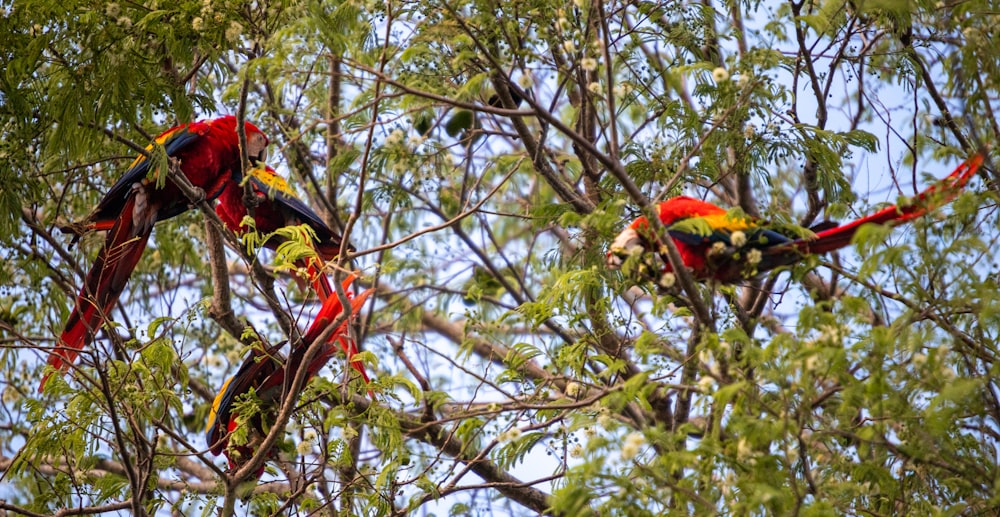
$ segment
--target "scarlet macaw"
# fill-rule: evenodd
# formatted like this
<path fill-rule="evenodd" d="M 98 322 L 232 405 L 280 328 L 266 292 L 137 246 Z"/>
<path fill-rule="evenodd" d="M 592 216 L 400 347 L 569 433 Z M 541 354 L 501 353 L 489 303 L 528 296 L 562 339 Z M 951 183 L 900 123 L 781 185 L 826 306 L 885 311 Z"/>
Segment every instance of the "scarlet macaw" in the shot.
<path fill-rule="evenodd" d="M 951 174 L 920 193 L 909 204 L 889 207 L 847 224 L 820 231 L 807 237 L 790 237 L 765 226 L 765 222 L 744 216 L 731 215 L 724 209 L 710 203 L 684 196 L 668 199 L 657 206 L 659 218 L 676 246 L 684 264 L 699 281 L 713 279 L 722 283 L 734 283 L 781 266 L 793 264 L 806 255 L 825 253 L 847 246 L 862 224 L 900 224 L 921 216 L 955 198 L 983 162 L 982 155 L 974 155 Z M 614 239 L 607 257 L 609 268 L 620 267 L 624 258 L 656 248 L 646 217 L 639 217 Z M 665 260 L 664 273 L 673 273 L 670 264 Z"/>
<path fill-rule="evenodd" d="M 106 241 L 89 273 L 55 349 L 49 355 L 47 363 L 60 372 L 76 359 L 80 350 L 86 346 L 114 307 L 142 254 L 155 223 L 171 218 L 189 209 L 190 201 L 172 181 L 165 181 L 161 187 L 156 186 L 158 176 L 167 172 L 151 168 L 151 160 L 144 154 L 133 161 L 123 177 L 111 187 L 94 212 L 75 231 L 108 230 Z M 155 145 L 162 146 L 168 156 L 179 160 L 181 170 L 193 185 L 202 189 L 210 200 L 216 198 L 228 183 L 240 181 L 242 171 L 235 117 L 226 116 L 216 119 L 194 122 L 172 128 L 155 138 Z M 256 126 L 246 121 L 245 128 L 249 157 L 263 161 L 268 139 Z M 41 381 L 39 390 L 43 390 L 48 374 Z M 146 150 L 153 151 L 153 143 Z"/>
<path fill-rule="evenodd" d="M 257 348 L 252 350 L 237 373 L 226 381 L 215 398 L 209 415 L 206 429 L 207 441 L 213 454 L 224 453 L 229 461 L 230 469 L 237 469 L 249 460 L 266 435 L 270 424 L 265 420 L 277 410 L 277 405 L 284 395 L 286 379 L 290 382 L 300 367 L 306 351 L 342 312 L 342 306 L 338 296 L 330 296 L 323 304 L 315 319 L 302 338 L 301 344 L 293 349 L 287 362 L 281 364 L 277 350 L 280 345 L 265 350 Z M 306 381 L 310 380 L 327 362 L 336 350 L 335 341 L 339 341 L 343 349 L 357 349 L 352 339 L 347 335 L 348 325 L 351 318 L 357 315 L 363 303 L 374 290 L 369 289 L 351 299 L 351 316 L 337 327 L 307 366 Z M 229 445 L 229 435 L 241 425 L 241 421 L 233 406 L 237 397 L 253 391 L 261 402 L 262 412 L 251 419 L 247 443 L 239 445 Z M 343 283 L 344 290 L 348 289 L 354 278 L 352 274 Z M 255 475 L 258 479 L 265 469 L 262 465 Z"/>
<path fill-rule="evenodd" d="M 257 230 L 263 233 L 272 233 L 283 227 L 306 224 L 313 230 L 314 238 L 312 244 L 318 255 L 323 261 L 334 260 L 340 251 L 342 237 L 327 226 L 316 213 L 296 197 L 287 182 L 270 167 L 264 165 L 250 170 L 247 175 L 258 201 L 254 211 L 254 223 Z M 243 201 L 243 188 L 234 182 L 225 187 L 215 211 L 230 230 L 239 235 L 243 234 L 248 228 L 242 224 L 248 211 Z M 314 288 L 322 302 L 335 295 L 327 277 L 322 271 L 323 265 L 315 255 L 298 260 L 297 266 L 306 269 Z M 359 372 L 367 383 L 369 379 L 362 363 L 351 360 L 357 352 L 357 348 L 345 348 L 345 352 L 352 367 Z M 268 248 L 277 249 L 284 240 L 272 238 L 265 243 Z M 353 341 L 345 340 L 341 344 L 354 346 Z"/>
<path fill-rule="evenodd" d="M 312 243 L 319 257 L 325 261 L 334 260 L 340 251 L 342 237 L 334 231 L 311 209 L 296 197 L 286 181 L 269 166 L 263 165 L 249 171 L 247 177 L 252 186 L 258 202 L 254 210 L 254 220 L 257 231 L 268 234 L 287 226 L 307 225 L 313 230 L 314 236 Z M 225 188 L 219 198 L 216 212 L 229 229 L 238 235 L 242 235 L 247 229 L 242 223 L 248 211 L 243 201 L 243 188 L 234 183 Z M 322 301 L 334 294 L 326 275 L 322 274 L 322 263 L 315 257 L 308 257 L 300 260 L 296 265 L 307 270 L 315 290 Z M 266 247 L 277 249 L 284 241 L 273 238 L 266 242 Z"/>

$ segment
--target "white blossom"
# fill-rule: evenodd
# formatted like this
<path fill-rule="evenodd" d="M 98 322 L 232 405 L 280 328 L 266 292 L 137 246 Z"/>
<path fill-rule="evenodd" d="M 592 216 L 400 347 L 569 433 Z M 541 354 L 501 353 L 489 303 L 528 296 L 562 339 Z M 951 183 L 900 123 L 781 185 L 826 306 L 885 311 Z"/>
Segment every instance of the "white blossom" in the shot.
<path fill-rule="evenodd" d="M 729 73 L 725 68 L 721 67 L 717 67 L 712 71 L 712 75 L 713 79 L 716 83 L 720 83 L 725 81 L 729 79 Z"/>
<path fill-rule="evenodd" d="M 519 428 L 514 427 L 510 429 L 501 433 L 498 437 L 498 441 L 502 442 L 506 442 L 513 441 L 517 439 L 521 436 L 522 432 Z"/>
<path fill-rule="evenodd" d="M 659 285 L 664 288 L 668 289 L 674 286 L 676 282 L 676 276 L 671 272 L 667 272 L 662 275 L 659 281 Z"/>
<path fill-rule="evenodd" d="M 708 393 L 715 384 L 715 380 L 710 376 L 704 376 L 699 379 L 697 383 L 700 390 L 704 393 Z"/>
<path fill-rule="evenodd" d="M 563 49 L 568 53 L 574 53 L 576 50 L 575 42 L 572 40 L 565 40 L 562 44 Z"/>
<path fill-rule="evenodd" d="M 192 28 L 196 31 L 202 31 L 204 28 L 204 20 L 200 17 L 195 17 L 192 21 Z"/>
<path fill-rule="evenodd" d="M 227 41 L 233 42 L 237 41 L 242 34 L 243 30 L 243 27 L 240 23 L 233 21 L 227 29 L 226 28 L 225 35 Z"/>
<path fill-rule="evenodd" d="M 634 432 L 627 435 L 621 449 L 621 455 L 622 459 L 627 461 L 636 457 L 639 453 L 641 448 L 645 443 L 645 438 L 640 432 Z"/>
<path fill-rule="evenodd" d="M 593 58 L 588 57 L 580 60 L 580 65 L 583 70 L 588 71 L 593 71 L 597 69 L 598 64 L 597 60 Z"/>
<path fill-rule="evenodd" d="M 576 399 L 582 394 L 582 385 L 577 382 L 569 382 L 566 386 L 565 392 L 568 397 Z"/>
<path fill-rule="evenodd" d="M 752 249 L 747 252 L 747 256 L 746 261 L 747 259 L 748 264 L 754 265 L 760 263 L 762 259 L 762 252 L 758 249 Z"/>
<path fill-rule="evenodd" d="M 745 233 L 741 231 L 734 231 L 730 236 L 730 240 L 733 246 L 737 247 L 741 247 L 745 245 L 747 241 L 747 238 Z"/>
<path fill-rule="evenodd" d="M 396 145 L 402 142 L 405 136 L 405 134 L 402 130 L 397 128 L 392 131 L 385 139 L 385 146 L 391 146 Z"/>

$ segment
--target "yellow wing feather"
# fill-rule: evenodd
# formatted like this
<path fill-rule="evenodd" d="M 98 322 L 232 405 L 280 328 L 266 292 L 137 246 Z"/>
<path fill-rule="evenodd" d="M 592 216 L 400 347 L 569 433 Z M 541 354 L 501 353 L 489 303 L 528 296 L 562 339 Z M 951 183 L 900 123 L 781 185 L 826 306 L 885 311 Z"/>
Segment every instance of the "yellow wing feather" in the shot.
<path fill-rule="evenodd" d="M 297 197 L 285 179 L 274 172 L 262 167 L 255 167 L 248 173 L 265 185 L 272 191 L 277 191 L 291 197 Z"/>

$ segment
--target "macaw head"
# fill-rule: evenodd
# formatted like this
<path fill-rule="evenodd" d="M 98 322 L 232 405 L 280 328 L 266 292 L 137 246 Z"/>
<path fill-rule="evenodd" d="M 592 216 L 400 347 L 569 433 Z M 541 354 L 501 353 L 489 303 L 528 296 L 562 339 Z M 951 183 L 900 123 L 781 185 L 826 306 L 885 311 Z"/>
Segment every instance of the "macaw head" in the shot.
<path fill-rule="evenodd" d="M 646 247 L 645 241 L 640 236 L 632 224 L 628 227 L 618 234 L 612 242 L 609 248 L 606 261 L 607 266 L 611 269 L 619 269 L 627 258 L 634 255 L 640 255 L 645 251 Z M 640 218 L 643 223 L 647 222 L 645 218 Z"/>
<path fill-rule="evenodd" d="M 649 232 L 649 224 L 647 218 L 643 216 L 636 219 L 614 239 L 610 246 L 607 255 L 607 266 L 612 269 L 618 269 L 628 257 L 642 254 L 651 249 L 653 239 Z M 724 214 L 724 210 L 708 203 L 685 196 L 678 196 L 667 200 L 657 205 L 657 212 L 660 223 L 667 227 L 677 222 L 689 218 L 709 215 Z"/>
<path fill-rule="evenodd" d="M 686 266 L 699 270 L 704 266 L 704 258 L 698 248 L 705 236 L 699 234 L 691 235 L 692 239 L 685 239 L 683 233 L 671 230 L 672 226 L 682 221 L 694 218 L 703 219 L 712 229 L 729 225 L 741 228 L 744 223 L 734 225 L 729 219 L 726 210 L 705 201 L 685 196 L 677 196 L 659 203 L 656 208 L 659 221 L 669 232 L 669 236 L 675 243 Z M 663 283 L 662 279 L 655 278 L 654 272 L 672 273 L 672 267 L 661 257 L 665 252 L 657 246 L 658 237 L 653 235 L 648 219 L 644 216 L 636 219 L 616 237 L 610 246 L 606 262 L 610 269 L 621 269 L 629 257 L 638 257 L 637 270 L 640 276 L 653 278 Z"/>
<path fill-rule="evenodd" d="M 269 143 L 269 139 L 259 128 L 249 121 L 245 121 L 245 132 L 247 140 L 247 154 L 251 161 L 251 163 L 258 162 L 262 163 L 266 162 L 266 150 Z M 235 135 L 236 127 L 236 116 L 228 115 L 209 122 L 213 125 L 218 125 L 223 128 L 232 131 Z"/>

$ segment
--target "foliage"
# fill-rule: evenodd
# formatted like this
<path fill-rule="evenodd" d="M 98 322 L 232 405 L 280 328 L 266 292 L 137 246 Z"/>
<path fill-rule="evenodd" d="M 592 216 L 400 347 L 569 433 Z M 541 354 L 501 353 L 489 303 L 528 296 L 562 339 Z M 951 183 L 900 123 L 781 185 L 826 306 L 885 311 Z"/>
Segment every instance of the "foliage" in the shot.
<path fill-rule="evenodd" d="M 948 208 L 903 229 L 862 228 L 855 247 L 733 286 L 704 285 L 685 296 L 666 295 L 642 279 L 605 268 L 606 246 L 628 220 L 651 211 L 647 201 L 684 193 L 801 231 L 826 218 L 851 219 L 943 176 L 974 149 L 995 146 L 1000 65 L 995 6 L 984 1 L 654 2 L 425 0 L 374 2 L 326 0 L 119 2 L 30 0 L 0 4 L 0 240 L 0 508 L 13 514 L 92 506 L 87 513 L 190 514 L 305 514 L 325 509 L 345 515 L 438 514 L 688 515 L 693 514 L 979 514 L 997 506 L 999 405 L 995 383 L 1000 325 L 995 247 L 998 234 L 993 169 Z M 352 269 L 379 292 L 354 329 L 373 379 L 371 400 L 340 357 L 304 390 L 261 484 L 238 487 L 222 461 L 206 452 L 204 421 L 217 388 L 238 366 L 249 342 L 295 341 L 282 320 L 305 329 L 319 305 L 288 276 L 291 262 L 309 252 L 301 227 L 232 241 L 226 256 L 212 258 L 205 243 L 219 230 L 196 210 L 159 225 L 111 320 L 75 368 L 36 394 L 44 363 L 104 236 L 88 235 L 75 244 L 58 228 L 83 218 L 151 138 L 175 123 L 238 112 L 244 94 L 247 114 L 271 138 L 270 160 L 308 204 L 347 236 L 356 251 L 327 270 Z M 227 268 L 234 301 L 225 305 L 212 274 Z M 244 335 L 224 324 L 222 306 L 254 327 Z M 287 239 L 276 255 L 259 248 L 267 237 Z"/>

